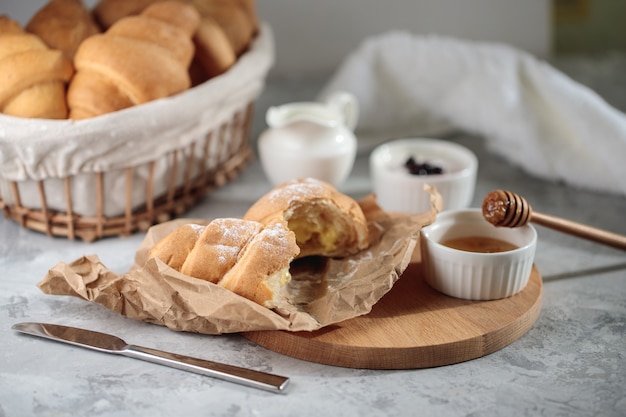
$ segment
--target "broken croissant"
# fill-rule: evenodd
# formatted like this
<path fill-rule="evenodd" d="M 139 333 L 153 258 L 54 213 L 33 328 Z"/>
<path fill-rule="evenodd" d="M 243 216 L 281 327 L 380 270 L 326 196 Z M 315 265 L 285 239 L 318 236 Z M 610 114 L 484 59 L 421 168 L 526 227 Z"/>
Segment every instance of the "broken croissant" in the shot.
<path fill-rule="evenodd" d="M 65 96 L 67 83 L 75 72 L 69 59 L 65 57 L 61 51 L 49 49 L 41 39 L 33 34 L 26 33 L 18 23 L 5 16 L 0 16 L 0 84 L 0 109 L 2 113 L 12 116 L 30 118 L 63 119 L 67 117 L 67 109 Z"/>
<path fill-rule="evenodd" d="M 218 218 L 203 226 L 195 224 L 184 224 L 173 231 L 151 248 L 147 258 L 158 258 L 172 268 L 186 275 L 211 282 L 268 308 L 274 308 L 279 298 L 280 289 L 292 279 L 289 270 L 290 264 L 299 251 L 293 232 L 289 231 L 286 222 L 279 221 L 266 225 L 256 222 L 233 218 Z"/>
<path fill-rule="evenodd" d="M 125 17 L 117 22 L 104 33 L 92 36 L 82 42 L 75 55 L 74 63 L 77 71 L 70 84 L 68 92 L 68 101 L 71 119 L 84 119 L 112 112 L 182 92 L 191 86 L 188 69 L 194 54 L 194 47 L 192 39 L 200 20 L 199 14 L 192 5 L 175 1 L 164 1 L 155 3 L 148 7 L 139 15 Z"/>
<path fill-rule="evenodd" d="M 157 258 L 183 274 L 212 282 L 269 308 L 275 307 L 282 287 L 291 280 L 289 268 L 294 259 L 306 256 L 341 257 L 354 254 L 368 247 L 372 240 L 367 219 L 360 205 L 350 197 L 340 192 L 328 183 L 311 178 L 305 178 L 288 182 L 278 186 L 263 196 L 248 210 L 243 219 L 230 218 L 213 220 L 206 226 L 187 224 L 180 226 L 154 245 L 148 254 L 149 258 Z"/>
<path fill-rule="evenodd" d="M 243 219 L 256 221 L 266 224 L 279 220 L 288 222 L 288 228 L 295 233 L 300 252 L 299 257 L 312 256 L 343 257 L 355 254 L 368 247 L 372 240 L 367 219 L 361 207 L 354 199 L 340 192 L 329 183 L 312 178 L 302 178 L 284 183 L 271 190 L 250 207 Z"/>

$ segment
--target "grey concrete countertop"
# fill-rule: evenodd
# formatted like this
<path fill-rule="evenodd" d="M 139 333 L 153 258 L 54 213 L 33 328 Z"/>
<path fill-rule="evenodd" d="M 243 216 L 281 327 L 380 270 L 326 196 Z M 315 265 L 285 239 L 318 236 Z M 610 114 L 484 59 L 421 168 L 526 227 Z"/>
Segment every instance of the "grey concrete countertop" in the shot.
<path fill-rule="evenodd" d="M 143 234 L 88 243 L 55 238 L 20 228 L 17 224 L 2 217 L 0 227 L 0 417 L 57 416 L 431 416 L 626 416 L 626 253 L 536 226 L 539 234 L 536 263 L 545 283 L 541 314 L 529 332 L 514 343 L 490 355 L 464 363 L 429 369 L 393 371 L 350 369 L 317 364 L 287 357 L 256 345 L 239 335 L 209 336 L 174 332 L 165 328 L 128 319 L 103 308 L 75 298 L 43 295 L 36 285 L 56 263 L 72 261 L 86 254 L 96 254 L 114 272 L 122 273 L 129 269 Z M 132 359 L 100 353 L 21 335 L 11 330 L 12 324 L 23 321 L 41 321 L 78 326 L 116 334 L 131 343 L 290 376 L 292 383 L 285 393 L 278 395 Z M 486 193 L 496 188 L 510 189 L 526 197 L 537 211 L 549 213 L 626 235 L 626 198 L 584 191 L 533 178 L 486 151 L 482 139 L 459 134 L 451 139 L 471 148 L 480 158 L 477 188 L 472 206 L 478 207 Z M 271 188 L 256 161 L 236 181 L 208 196 L 185 217 L 214 217 L 241 216 L 250 204 Z M 317 86 L 286 82 L 279 86 L 270 84 L 258 103 L 254 133 L 258 134 L 267 105 L 314 98 Z M 366 152 L 361 154 L 343 191 L 357 198 L 371 192 Z"/>

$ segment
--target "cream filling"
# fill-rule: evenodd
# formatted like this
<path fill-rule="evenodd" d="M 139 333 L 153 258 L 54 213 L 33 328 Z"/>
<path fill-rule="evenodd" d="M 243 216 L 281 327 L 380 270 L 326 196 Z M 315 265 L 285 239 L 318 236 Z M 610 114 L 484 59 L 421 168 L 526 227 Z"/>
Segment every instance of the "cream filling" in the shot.
<path fill-rule="evenodd" d="M 338 235 L 337 230 L 332 223 L 324 223 L 307 221 L 306 219 L 293 219 L 293 218 L 288 221 L 288 228 L 295 233 L 297 243 L 300 248 L 309 247 L 321 247 L 326 252 L 334 251 L 337 247 L 337 243 Z"/>
<path fill-rule="evenodd" d="M 289 270 L 289 265 L 264 279 L 264 284 L 271 290 L 274 295 L 273 299 L 269 300 L 264 303 L 265 307 L 270 308 L 276 307 L 277 296 L 283 287 L 290 282 L 292 277 Z"/>

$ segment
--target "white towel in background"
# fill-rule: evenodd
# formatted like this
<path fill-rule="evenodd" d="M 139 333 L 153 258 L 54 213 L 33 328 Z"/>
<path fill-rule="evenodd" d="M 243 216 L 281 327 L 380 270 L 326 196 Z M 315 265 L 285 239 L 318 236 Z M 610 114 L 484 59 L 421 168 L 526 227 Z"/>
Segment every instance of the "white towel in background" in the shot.
<path fill-rule="evenodd" d="M 419 36 L 404 32 L 390 32 L 364 41 L 360 47 L 346 58 L 320 94 L 321 98 L 336 90 L 351 91 L 359 99 L 361 114 L 356 133 L 363 137 L 395 137 L 408 134 L 425 135 L 451 127 L 483 136 L 489 149 L 536 176 L 588 189 L 626 195 L 626 115 L 606 103 L 598 94 L 568 77 L 553 67 L 529 54 L 506 45 L 474 42 L 436 36 Z"/>

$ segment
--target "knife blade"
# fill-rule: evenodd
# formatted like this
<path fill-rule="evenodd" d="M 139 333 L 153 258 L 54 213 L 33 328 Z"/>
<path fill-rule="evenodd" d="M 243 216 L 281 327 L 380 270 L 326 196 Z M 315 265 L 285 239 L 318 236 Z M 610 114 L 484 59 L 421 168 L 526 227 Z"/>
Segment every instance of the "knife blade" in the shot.
<path fill-rule="evenodd" d="M 115 354 L 138 359 L 232 382 L 277 393 L 283 392 L 288 385 L 290 378 L 282 376 L 230 365 L 139 346 L 126 343 L 123 339 L 110 334 L 79 328 L 47 323 L 24 322 L 12 325 L 12 329 L 18 332 L 107 353 Z"/>

